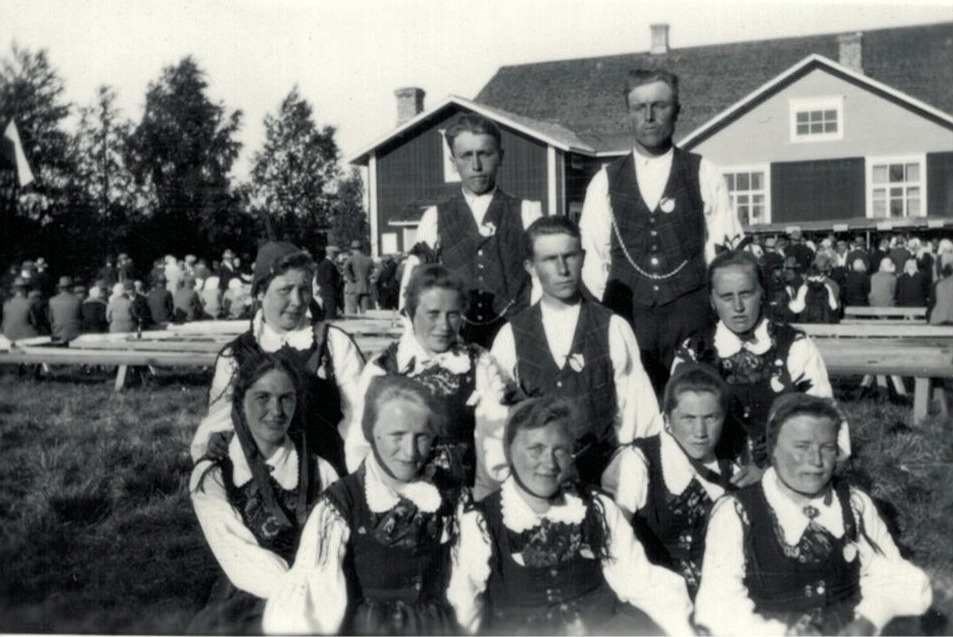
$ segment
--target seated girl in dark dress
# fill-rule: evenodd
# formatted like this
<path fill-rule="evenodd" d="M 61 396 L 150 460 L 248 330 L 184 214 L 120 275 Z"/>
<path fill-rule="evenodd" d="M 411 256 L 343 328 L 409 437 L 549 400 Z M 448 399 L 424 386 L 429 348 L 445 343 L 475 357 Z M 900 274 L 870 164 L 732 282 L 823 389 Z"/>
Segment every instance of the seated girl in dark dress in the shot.
<path fill-rule="evenodd" d="M 696 600 L 695 621 L 715 634 L 753 634 L 876 635 L 894 616 L 922 614 L 930 606 L 932 594 L 925 572 L 903 559 L 869 495 L 835 478 L 838 430 L 843 418 L 829 399 L 800 394 L 779 396 L 772 407 L 767 426 L 767 443 L 771 464 L 760 481 L 723 498 L 714 507 L 709 522 L 701 583 Z"/>
<path fill-rule="evenodd" d="M 236 434 L 229 443 L 227 454 L 217 459 L 202 458 L 194 468 L 190 487 L 193 506 L 207 541 L 224 573 L 215 584 L 206 607 L 191 622 L 188 632 L 200 634 L 231 634 L 260 633 L 265 600 L 270 597 L 293 561 L 300 535 L 310 507 L 323 489 L 338 478 L 330 463 L 307 451 L 299 403 L 302 382 L 293 364 L 279 355 L 260 353 L 247 357 L 236 375 L 232 397 L 232 424 Z"/>
<path fill-rule="evenodd" d="M 664 431 L 656 436 L 637 440 L 619 451 L 603 476 L 603 485 L 632 524 L 651 561 L 681 574 L 685 580 L 692 597 L 697 590 L 702 563 L 707 518 L 715 500 L 735 488 L 730 479 L 737 469 L 727 454 L 718 450 L 729 397 L 728 387 L 713 369 L 699 364 L 687 363 L 680 366 L 667 383 L 663 397 Z"/>
<path fill-rule="evenodd" d="M 461 624 L 472 633 L 525 634 L 655 634 L 661 629 L 673 634 L 693 634 L 689 618 L 692 608 L 681 576 L 650 563 L 619 508 L 608 498 L 594 491 L 579 491 L 573 487 L 573 448 L 575 420 L 571 404 L 559 398 L 535 398 L 518 405 L 509 416 L 504 433 L 504 448 L 511 470 L 501 489 L 461 515 L 459 544 L 454 548 L 453 571 L 447 594 Z"/>
<path fill-rule="evenodd" d="M 445 475 L 423 476 L 436 433 L 439 429 L 439 409 L 430 393 L 420 383 L 402 376 L 382 376 L 371 382 L 361 425 L 372 449 L 357 471 L 334 484 L 323 495 L 308 519 L 294 565 L 276 595 L 269 598 L 264 619 L 265 631 L 277 633 L 366 634 L 402 635 L 449 634 L 459 631 L 445 594 L 451 546 L 456 532 L 456 509 L 461 490 L 443 487 Z"/>

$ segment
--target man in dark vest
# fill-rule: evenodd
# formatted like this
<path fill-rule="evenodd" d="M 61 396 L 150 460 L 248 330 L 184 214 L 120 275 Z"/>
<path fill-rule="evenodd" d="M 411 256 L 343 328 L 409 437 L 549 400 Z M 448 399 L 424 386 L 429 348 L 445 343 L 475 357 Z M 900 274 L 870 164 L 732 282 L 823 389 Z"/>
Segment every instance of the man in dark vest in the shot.
<path fill-rule="evenodd" d="M 495 339 L 491 353 L 503 371 L 511 377 L 525 394 L 532 396 L 560 396 L 574 401 L 580 416 L 579 421 L 587 426 L 576 439 L 575 464 L 583 483 L 598 486 L 610 458 L 619 446 L 638 438 L 656 435 L 661 431 L 661 416 L 649 379 L 642 366 L 637 342 L 630 326 L 621 318 L 581 293 L 581 275 L 584 259 L 579 230 L 575 223 L 562 215 L 538 219 L 524 233 L 525 269 L 541 287 L 542 298 L 504 325 Z M 492 477 L 500 473 L 493 467 L 486 467 Z"/>
<path fill-rule="evenodd" d="M 338 247 L 333 245 L 325 247 L 323 257 L 319 251 L 315 275 L 316 290 L 326 319 L 333 320 L 338 318 L 339 299 L 342 295 L 344 286 L 343 277 L 335 262 L 336 258 L 340 251 Z"/>
<path fill-rule="evenodd" d="M 658 395 L 668 378 L 676 346 L 691 334 L 707 327 L 712 321 L 705 287 L 706 264 L 715 256 L 716 248 L 739 245 L 744 232 L 731 207 L 728 190 L 721 172 L 703 158 L 674 147 L 672 138 L 680 109 L 677 76 L 665 70 L 635 70 L 627 75 L 624 92 L 635 143 L 633 152 L 604 166 L 590 181 L 580 221 L 582 244 L 587 254 L 582 276 L 589 291 L 609 308 L 624 317 L 632 324 L 642 355 L 642 360 Z"/>
<path fill-rule="evenodd" d="M 477 114 L 463 114 L 446 130 L 445 135 L 453 163 L 460 178 L 462 191 L 450 199 L 425 211 L 417 231 L 418 243 L 411 252 L 402 280 L 400 306 L 403 307 L 403 292 L 414 266 L 420 262 L 439 262 L 464 280 L 469 291 L 469 307 L 461 333 L 465 340 L 488 347 L 506 320 L 527 307 L 531 297 L 531 281 L 522 264 L 522 233 L 533 221 L 542 216 L 541 204 L 512 197 L 497 187 L 497 174 L 502 161 L 501 132 L 494 122 Z"/>

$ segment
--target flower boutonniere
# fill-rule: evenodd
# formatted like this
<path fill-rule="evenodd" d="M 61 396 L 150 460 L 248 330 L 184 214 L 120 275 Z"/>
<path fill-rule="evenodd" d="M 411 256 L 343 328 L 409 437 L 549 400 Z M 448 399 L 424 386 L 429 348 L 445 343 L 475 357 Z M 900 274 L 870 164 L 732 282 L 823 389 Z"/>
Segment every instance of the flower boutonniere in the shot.
<path fill-rule="evenodd" d="M 487 221 L 482 224 L 479 229 L 480 234 L 485 237 L 490 237 L 496 234 L 496 227 L 493 222 Z"/>
<path fill-rule="evenodd" d="M 568 358 L 568 362 L 572 370 L 578 373 L 582 371 L 585 366 L 585 362 L 584 357 L 582 353 L 573 353 Z"/>
<path fill-rule="evenodd" d="M 670 213 L 674 211 L 675 205 L 675 200 L 665 197 L 663 197 L 659 202 L 659 207 L 662 211 L 666 213 Z"/>

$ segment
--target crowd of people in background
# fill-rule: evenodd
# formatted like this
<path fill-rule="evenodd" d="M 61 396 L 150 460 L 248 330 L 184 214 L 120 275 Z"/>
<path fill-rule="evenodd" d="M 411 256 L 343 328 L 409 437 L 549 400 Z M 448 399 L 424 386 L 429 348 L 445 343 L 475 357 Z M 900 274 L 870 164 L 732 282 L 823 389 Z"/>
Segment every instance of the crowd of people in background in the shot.
<path fill-rule="evenodd" d="M 11 341 L 50 335 L 55 342 L 67 343 L 81 334 L 132 332 L 165 328 L 168 324 L 221 319 L 241 320 L 252 318 L 251 270 L 242 267 L 242 258 L 226 248 L 219 259 L 206 259 L 190 254 L 180 258 L 170 254 L 155 260 L 148 271 L 138 268 L 126 253 L 107 256 L 95 275 L 87 280 L 51 266 L 44 257 L 10 264 L 0 283 L 3 306 L 2 334 Z M 315 298 L 328 318 L 336 318 L 344 313 L 357 314 L 372 308 L 396 309 L 402 263 L 401 255 L 386 255 L 374 260 L 363 252 L 361 241 L 353 241 L 349 256 L 334 246 L 325 247 L 316 275 Z"/>
<path fill-rule="evenodd" d="M 799 230 L 783 236 L 755 237 L 747 249 L 758 258 L 766 277 L 771 310 L 775 319 L 808 323 L 836 323 L 841 319 L 847 306 L 913 307 L 927 308 L 927 319 L 930 324 L 953 324 L 953 240 L 936 237 L 929 240 L 903 235 L 885 236 L 869 244 L 862 233 L 851 238 L 829 234 L 808 241 Z"/>

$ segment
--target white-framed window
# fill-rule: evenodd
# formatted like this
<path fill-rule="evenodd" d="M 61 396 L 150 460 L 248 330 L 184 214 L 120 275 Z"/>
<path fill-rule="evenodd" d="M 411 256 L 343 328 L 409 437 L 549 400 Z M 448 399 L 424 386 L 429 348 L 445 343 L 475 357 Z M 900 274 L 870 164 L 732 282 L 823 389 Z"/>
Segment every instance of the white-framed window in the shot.
<path fill-rule="evenodd" d="M 446 129 L 437 129 L 441 137 L 440 145 L 442 150 L 443 160 L 444 183 L 457 183 L 461 181 L 460 177 L 452 160 L 450 151 L 445 138 Z"/>
<path fill-rule="evenodd" d="M 839 96 L 829 97 L 801 98 L 790 100 L 790 137 L 792 142 L 805 142 L 843 140 L 844 126 L 844 98 Z"/>
<path fill-rule="evenodd" d="M 867 216 L 873 218 L 895 218 L 918 217 L 926 215 L 926 156 L 922 154 L 907 156 L 866 158 Z"/>
<path fill-rule="evenodd" d="M 381 255 L 388 254 L 393 254 L 398 252 L 398 247 L 397 243 L 398 237 L 397 233 L 382 233 L 381 237 L 380 252 Z"/>
<path fill-rule="evenodd" d="M 746 166 L 726 169 L 724 175 L 728 188 L 732 207 L 744 225 L 756 225 L 767 224 L 771 222 L 770 206 L 770 166 Z"/>

